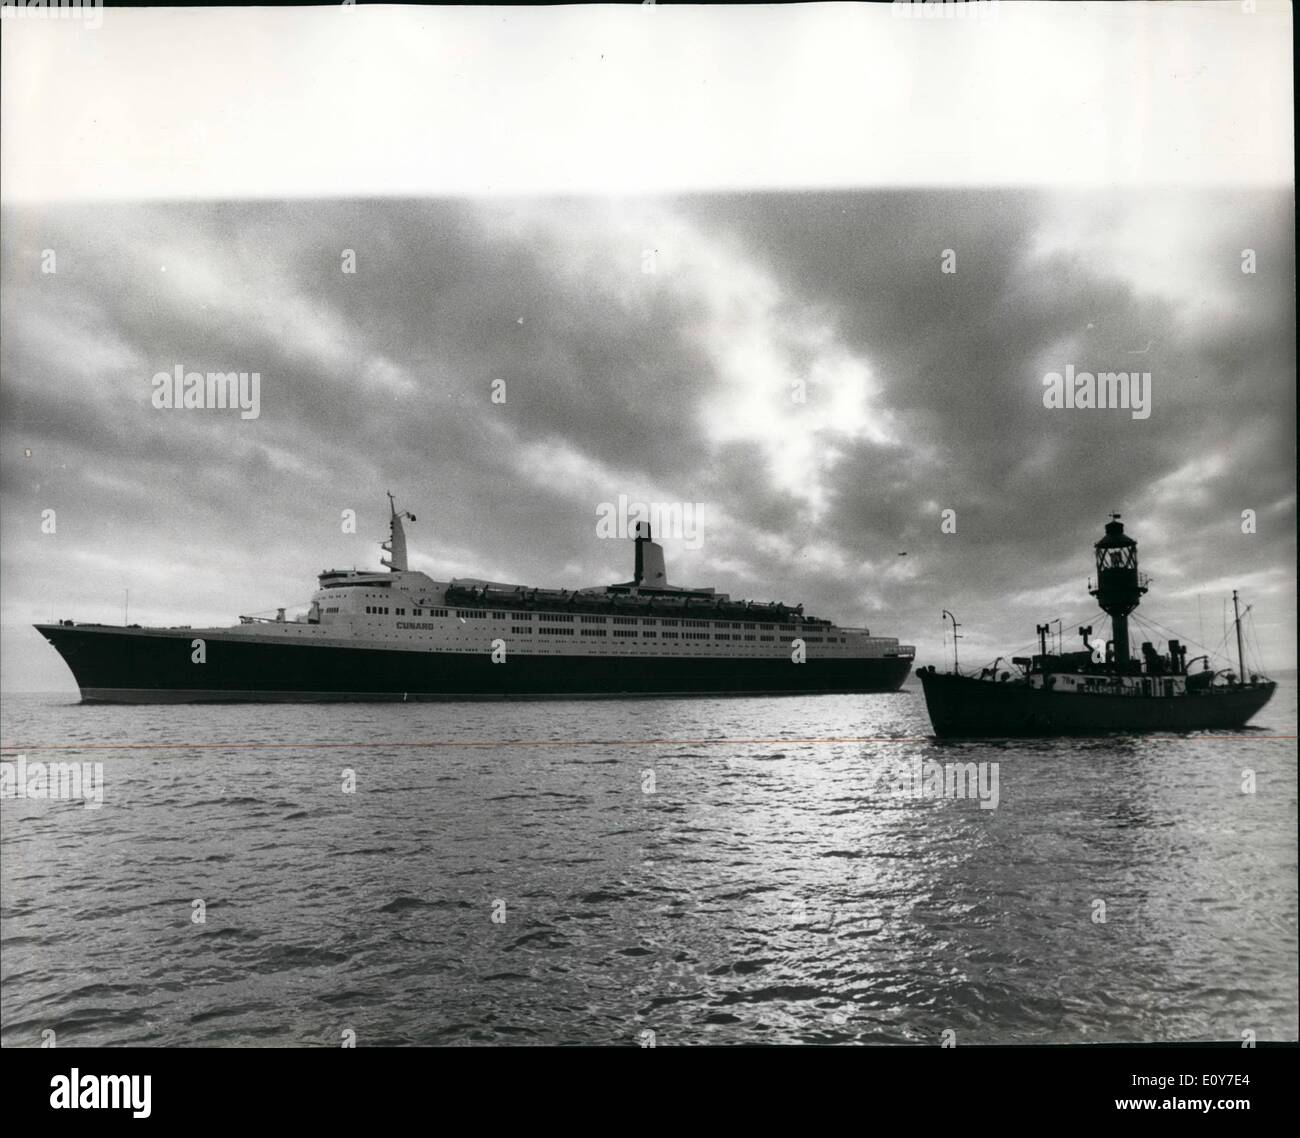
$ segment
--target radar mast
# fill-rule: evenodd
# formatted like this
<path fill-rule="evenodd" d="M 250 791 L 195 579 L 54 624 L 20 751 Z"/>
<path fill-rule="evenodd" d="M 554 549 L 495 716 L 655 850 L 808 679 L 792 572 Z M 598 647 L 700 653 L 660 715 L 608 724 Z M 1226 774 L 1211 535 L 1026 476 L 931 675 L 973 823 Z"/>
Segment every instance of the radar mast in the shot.
<path fill-rule="evenodd" d="M 406 541 L 403 524 L 403 518 L 416 522 L 416 517 L 407 511 L 396 511 L 394 496 L 391 492 L 387 492 L 390 502 L 390 537 L 388 541 L 381 543 L 381 548 L 389 554 L 389 558 L 381 558 L 381 564 L 388 568 L 393 572 L 407 572 L 408 568 Z"/>

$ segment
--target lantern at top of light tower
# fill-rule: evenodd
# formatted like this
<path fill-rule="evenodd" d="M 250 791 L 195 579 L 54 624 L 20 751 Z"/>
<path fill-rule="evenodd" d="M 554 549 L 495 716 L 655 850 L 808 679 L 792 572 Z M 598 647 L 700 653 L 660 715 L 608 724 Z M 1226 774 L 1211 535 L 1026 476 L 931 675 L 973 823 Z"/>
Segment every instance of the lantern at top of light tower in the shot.
<path fill-rule="evenodd" d="M 1125 534 L 1119 514 L 1112 514 L 1102 538 L 1095 543 L 1097 585 L 1089 590 L 1100 606 L 1112 619 L 1113 658 L 1120 672 L 1129 670 L 1129 655 L 1127 617 L 1140 603 L 1140 598 L 1147 590 L 1138 569 L 1137 542 Z"/>

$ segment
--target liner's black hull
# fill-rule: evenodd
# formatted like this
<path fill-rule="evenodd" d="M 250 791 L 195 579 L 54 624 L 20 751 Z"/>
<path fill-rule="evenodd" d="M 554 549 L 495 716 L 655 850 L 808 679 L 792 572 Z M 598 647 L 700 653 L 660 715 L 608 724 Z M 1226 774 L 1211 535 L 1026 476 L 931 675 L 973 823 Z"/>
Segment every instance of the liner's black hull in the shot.
<path fill-rule="evenodd" d="M 270 642 L 205 633 L 206 663 L 191 663 L 190 638 L 201 633 L 38 625 L 38 629 L 61 654 L 75 676 L 84 701 L 122 703 L 406 701 L 477 699 L 860 693 L 897 691 L 910 672 L 911 657 L 806 660 L 700 657 L 543 656 L 511 655 L 505 663 L 493 664 L 487 655 Z"/>
<path fill-rule="evenodd" d="M 1167 698 L 1045 691 L 1020 684 L 989 682 L 968 677 L 935 673 L 927 668 L 918 671 L 935 735 L 941 738 L 1042 737 L 1240 728 L 1269 701 L 1277 685 L 1267 682 Z"/>

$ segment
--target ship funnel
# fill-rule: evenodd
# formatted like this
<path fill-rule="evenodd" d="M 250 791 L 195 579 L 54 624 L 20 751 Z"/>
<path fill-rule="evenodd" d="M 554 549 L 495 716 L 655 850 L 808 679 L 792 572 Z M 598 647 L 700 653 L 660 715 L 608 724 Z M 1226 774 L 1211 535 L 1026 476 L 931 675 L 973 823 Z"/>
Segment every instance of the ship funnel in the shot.
<path fill-rule="evenodd" d="M 407 551 L 403 522 L 403 518 L 416 521 L 415 516 L 406 511 L 398 512 L 395 507 L 393 495 L 389 493 L 391 515 L 390 522 L 390 537 L 388 541 L 381 543 L 381 548 L 390 554 L 390 558 L 381 558 L 381 564 L 395 572 L 404 572 L 408 570 Z"/>
<path fill-rule="evenodd" d="M 663 548 L 652 540 L 651 526 L 649 522 L 639 522 L 636 527 L 634 584 L 638 587 L 668 587 Z"/>

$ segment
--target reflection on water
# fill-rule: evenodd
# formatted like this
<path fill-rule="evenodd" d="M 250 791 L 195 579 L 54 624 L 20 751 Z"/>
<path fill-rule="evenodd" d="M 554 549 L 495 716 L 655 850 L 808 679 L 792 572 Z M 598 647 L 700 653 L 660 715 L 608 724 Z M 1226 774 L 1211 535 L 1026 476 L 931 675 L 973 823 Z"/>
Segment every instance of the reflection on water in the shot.
<path fill-rule="evenodd" d="M 33 760 L 103 761 L 106 804 L 96 811 L 68 802 L 4 800 L 1 852 L 4 1044 L 33 1045 L 52 1027 L 60 1044 L 337 1044 L 348 1027 L 362 1044 L 509 1042 L 632 1044 L 768 1041 L 937 1043 L 946 1029 L 961 1043 L 1101 1040 L 1296 1039 L 1296 745 L 1264 736 L 1295 733 L 1295 685 L 1287 683 L 1261 717 L 1254 741 L 1210 737 L 933 744 L 919 691 L 887 696 L 571 703 L 158 708 L 81 707 L 61 697 L 8 697 L 2 736 Z M 892 792 L 901 771 L 926 764 L 996 764 L 997 809 L 981 809 L 979 799 Z M 163 749 L 43 750 L 32 743 L 167 743 Z M 1245 767 L 1255 771 L 1256 793 L 1241 793 Z M 356 793 L 343 793 L 345 770 L 355 771 Z M 190 919 L 197 898 L 207 910 L 203 925 Z"/>

